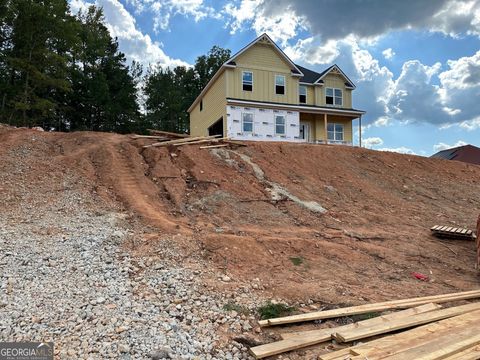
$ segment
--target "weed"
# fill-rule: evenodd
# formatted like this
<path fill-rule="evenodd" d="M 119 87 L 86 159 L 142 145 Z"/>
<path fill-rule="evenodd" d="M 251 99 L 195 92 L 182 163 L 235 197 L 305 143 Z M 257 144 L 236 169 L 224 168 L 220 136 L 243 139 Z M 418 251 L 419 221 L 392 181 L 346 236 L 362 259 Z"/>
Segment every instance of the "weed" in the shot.
<path fill-rule="evenodd" d="M 279 303 L 274 304 L 270 302 L 269 302 L 264 305 L 258 308 L 258 311 L 262 320 L 264 320 L 283 316 L 291 314 L 292 312 L 296 310 L 294 307 L 289 307 L 289 306 L 285 304 Z"/>
<path fill-rule="evenodd" d="M 304 263 L 304 261 L 303 257 L 290 257 L 290 259 L 294 266 L 299 266 Z"/>

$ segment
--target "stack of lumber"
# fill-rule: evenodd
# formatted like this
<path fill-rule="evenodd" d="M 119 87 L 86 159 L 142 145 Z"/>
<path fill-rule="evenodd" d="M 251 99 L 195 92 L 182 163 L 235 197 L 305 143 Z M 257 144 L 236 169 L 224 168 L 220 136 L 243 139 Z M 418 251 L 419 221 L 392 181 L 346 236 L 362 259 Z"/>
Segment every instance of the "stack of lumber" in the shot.
<path fill-rule="evenodd" d="M 335 327 L 285 333 L 281 334 L 282 340 L 250 348 L 255 358 L 259 359 L 318 344 L 328 345 L 333 339 L 339 344 L 345 344 L 345 348 L 318 356 L 324 360 L 357 360 L 396 359 L 409 360 L 428 359 L 432 360 L 441 359 L 480 359 L 480 302 L 476 302 L 445 308 L 440 303 L 480 298 L 480 290 L 391 301 L 289 316 L 261 321 L 260 326 L 268 326 L 339 317 L 383 311 L 392 311 L 398 309 L 405 309 L 346 325 Z M 361 340 L 362 344 L 351 346 L 352 342 Z M 395 332 L 394 336 L 389 334 Z"/>
<path fill-rule="evenodd" d="M 437 237 L 442 238 L 461 239 L 470 240 L 474 239 L 474 235 L 473 231 L 468 229 L 455 227 L 438 225 L 434 225 L 431 229 L 432 234 Z"/>
<path fill-rule="evenodd" d="M 201 144 L 206 146 L 200 146 L 200 149 L 207 149 L 225 147 L 232 145 L 239 146 L 246 146 L 244 143 L 230 140 L 226 137 L 221 137 L 221 135 L 203 136 L 191 137 L 186 134 L 178 134 L 169 132 L 154 130 L 149 130 L 152 135 L 132 135 L 131 139 L 144 139 L 153 140 L 153 143 L 143 146 L 143 148 L 171 146 L 175 146 L 175 147 L 187 145 L 194 145 Z"/>

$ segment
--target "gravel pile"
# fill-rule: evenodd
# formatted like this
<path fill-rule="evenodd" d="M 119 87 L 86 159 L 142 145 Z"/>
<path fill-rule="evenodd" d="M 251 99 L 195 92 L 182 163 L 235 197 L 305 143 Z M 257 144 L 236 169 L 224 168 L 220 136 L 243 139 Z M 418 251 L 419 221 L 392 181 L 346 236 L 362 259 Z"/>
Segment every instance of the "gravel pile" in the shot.
<path fill-rule="evenodd" d="M 254 317 L 223 309 L 231 296 L 248 301 L 248 293 L 224 295 L 208 292 L 200 281 L 201 271 L 189 270 L 176 261 L 172 248 L 160 250 L 156 257 L 134 258 L 125 250 L 124 243 L 136 235 L 119 212 L 94 204 L 100 200 L 92 194 L 78 191 L 80 180 L 63 173 L 61 181 L 55 180 L 57 189 L 55 194 L 42 191 L 42 183 L 50 179 L 38 179 L 37 189 L 32 189 L 28 164 L 4 164 L 0 175 L 0 182 L 6 185 L 15 183 L 15 191 L 0 191 L 0 202 L 10 205 L 0 208 L 0 341 L 54 341 L 58 359 L 250 359 L 245 345 L 227 339 L 237 334 L 252 331 Z M 27 155 L 24 149 L 17 149 L 19 159 Z"/>

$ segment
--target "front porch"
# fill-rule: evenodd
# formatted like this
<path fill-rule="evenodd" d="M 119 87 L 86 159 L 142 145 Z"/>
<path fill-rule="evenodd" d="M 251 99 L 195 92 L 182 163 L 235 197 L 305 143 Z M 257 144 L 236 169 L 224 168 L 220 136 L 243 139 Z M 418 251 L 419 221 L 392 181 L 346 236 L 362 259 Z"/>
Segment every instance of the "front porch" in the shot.
<path fill-rule="evenodd" d="M 324 113 L 312 113 L 300 112 L 299 127 L 300 125 L 299 139 L 303 139 L 306 142 L 324 144 L 330 144 L 353 145 L 353 120 L 360 117 L 356 115 L 346 116 L 348 115 L 336 115 Z"/>

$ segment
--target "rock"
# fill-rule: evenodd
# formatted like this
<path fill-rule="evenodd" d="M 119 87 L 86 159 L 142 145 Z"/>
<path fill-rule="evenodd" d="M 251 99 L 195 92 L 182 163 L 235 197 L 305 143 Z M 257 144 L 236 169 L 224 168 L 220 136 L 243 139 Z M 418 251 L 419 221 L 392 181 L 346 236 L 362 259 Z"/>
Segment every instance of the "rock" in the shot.
<path fill-rule="evenodd" d="M 231 278 L 229 276 L 225 275 L 221 277 L 221 280 L 225 282 L 230 282 L 231 280 Z"/>
<path fill-rule="evenodd" d="M 100 297 L 98 298 L 94 301 L 98 304 L 102 304 L 107 300 L 103 297 Z"/>
<path fill-rule="evenodd" d="M 124 344 L 119 344 L 118 347 L 118 351 L 121 353 L 130 353 L 130 347 L 128 345 Z"/>
<path fill-rule="evenodd" d="M 167 359 L 171 359 L 170 354 L 169 354 L 171 350 L 168 348 L 158 348 L 152 351 L 151 351 L 149 355 L 150 359 L 154 360 Z"/>

